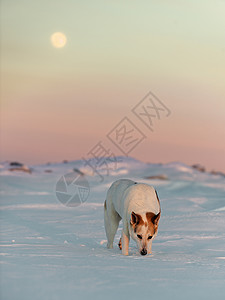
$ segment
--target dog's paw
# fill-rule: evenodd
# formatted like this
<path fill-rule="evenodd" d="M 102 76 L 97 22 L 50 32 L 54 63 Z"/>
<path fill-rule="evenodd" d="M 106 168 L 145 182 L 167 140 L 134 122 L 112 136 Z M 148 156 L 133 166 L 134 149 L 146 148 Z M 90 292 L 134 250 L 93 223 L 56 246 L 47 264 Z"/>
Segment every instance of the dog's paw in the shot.
<path fill-rule="evenodd" d="M 122 244 L 121 237 L 118 244 L 119 249 L 122 250 Z"/>

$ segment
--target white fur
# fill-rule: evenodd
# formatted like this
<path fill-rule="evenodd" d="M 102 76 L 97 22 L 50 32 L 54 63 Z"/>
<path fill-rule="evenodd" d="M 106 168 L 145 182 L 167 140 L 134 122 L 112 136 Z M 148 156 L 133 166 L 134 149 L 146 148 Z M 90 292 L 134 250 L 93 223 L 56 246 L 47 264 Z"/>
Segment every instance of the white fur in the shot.
<path fill-rule="evenodd" d="M 125 179 L 121 179 L 113 183 L 109 189 L 107 195 L 105 206 L 105 215 L 104 213 L 105 228 L 108 241 L 107 248 L 113 248 L 113 242 L 120 220 L 123 219 L 122 242 L 122 254 L 128 255 L 129 242 L 130 236 L 132 236 L 130 225 L 131 218 L 131 214 L 133 211 L 138 214 L 142 216 L 144 222 L 146 218 L 146 212 L 151 212 L 157 215 L 160 211 L 160 205 L 157 199 L 156 192 L 154 188 L 146 184 L 140 183 L 135 183 L 134 181 Z"/>

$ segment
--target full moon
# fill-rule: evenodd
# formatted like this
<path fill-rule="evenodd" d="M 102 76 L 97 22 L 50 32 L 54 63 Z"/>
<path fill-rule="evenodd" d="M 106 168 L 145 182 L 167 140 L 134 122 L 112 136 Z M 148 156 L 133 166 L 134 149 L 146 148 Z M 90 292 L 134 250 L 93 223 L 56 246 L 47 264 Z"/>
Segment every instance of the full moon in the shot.
<path fill-rule="evenodd" d="M 56 48 L 61 48 L 65 46 L 67 42 L 67 38 L 66 38 L 65 34 L 64 34 L 61 32 L 56 32 L 52 34 L 51 37 L 51 41 L 52 45 Z"/>

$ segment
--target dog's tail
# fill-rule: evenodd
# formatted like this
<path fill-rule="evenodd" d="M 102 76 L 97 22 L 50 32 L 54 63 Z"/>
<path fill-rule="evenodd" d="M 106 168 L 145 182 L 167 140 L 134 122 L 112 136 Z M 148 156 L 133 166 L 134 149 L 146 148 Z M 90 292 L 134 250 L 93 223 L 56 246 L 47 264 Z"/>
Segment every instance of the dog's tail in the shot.
<path fill-rule="evenodd" d="M 110 238 L 109 233 L 110 229 L 108 216 L 107 209 L 107 204 L 105 199 L 104 206 L 104 225 L 107 238 L 107 248 L 109 248 L 109 236 Z"/>
<path fill-rule="evenodd" d="M 108 221 L 107 211 L 107 208 L 106 199 L 104 202 L 104 217 L 105 224 L 106 226 L 106 222 Z"/>

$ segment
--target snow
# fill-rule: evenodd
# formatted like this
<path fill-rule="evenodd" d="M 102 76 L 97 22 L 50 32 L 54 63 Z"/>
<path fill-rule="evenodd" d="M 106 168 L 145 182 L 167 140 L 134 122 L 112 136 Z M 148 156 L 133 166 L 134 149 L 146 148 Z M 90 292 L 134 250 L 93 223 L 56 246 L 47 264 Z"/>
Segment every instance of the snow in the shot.
<path fill-rule="evenodd" d="M 103 181 L 97 174 L 92 174 L 80 161 L 34 166 L 30 166 L 31 174 L 23 171 L 9 171 L 10 167 L 6 161 L 0 165 L 1 192 L 1 267 L 0 279 L 1 288 L 0 295 L 3 300 L 38 299 L 114 299 L 124 297 L 128 299 L 145 299 L 149 298 L 166 299 L 223 299 L 225 292 L 225 177 L 201 172 L 179 162 L 167 164 L 146 164 L 131 158 L 120 157 L 116 169 L 112 169 Z M 120 236 L 121 226 L 116 236 L 114 249 L 107 249 L 103 218 L 103 205 L 107 190 L 113 181 L 121 178 L 127 178 L 152 185 L 156 188 L 161 202 L 162 212 L 158 235 L 153 244 L 153 254 L 143 257 L 138 253 L 135 243 L 131 241 L 129 257 L 123 257 L 117 245 Z M 56 184 L 60 177 L 71 172 L 75 167 L 85 173 L 90 186 L 90 194 L 86 202 L 76 207 L 67 207 L 61 204 L 55 194 Z M 145 177 L 165 174 L 168 180 L 153 179 L 149 180 Z M 103 174 L 107 171 L 102 169 Z"/>

